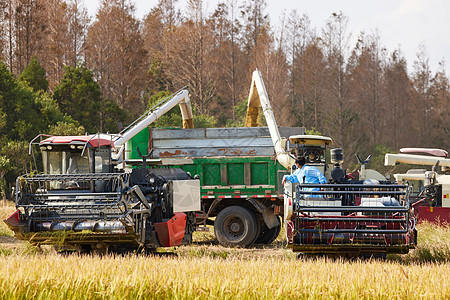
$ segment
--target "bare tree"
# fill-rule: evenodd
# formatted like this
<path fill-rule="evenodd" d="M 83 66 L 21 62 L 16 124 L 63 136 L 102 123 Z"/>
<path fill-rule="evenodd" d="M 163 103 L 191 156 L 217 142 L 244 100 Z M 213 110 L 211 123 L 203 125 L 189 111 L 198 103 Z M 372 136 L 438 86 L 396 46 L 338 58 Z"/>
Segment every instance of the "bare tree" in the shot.
<path fill-rule="evenodd" d="M 216 46 L 214 50 L 217 59 L 216 78 L 216 89 L 219 100 L 215 108 L 219 117 L 219 121 L 224 118 L 231 117 L 232 120 L 236 121 L 235 107 L 245 96 L 247 91 L 245 83 L 248 76 L 244 54 L 240 46 L 239 42 L 242 25 L 238 17 L 239 8 L 237 0 L 228 0 L 219 4 L 210 18 L 209 17 L 208 23 L 214 34 L 214 38 Z M 223 123 L 227 123 L 225 119 Z"/>
<path fill-rule="evenodd" d="M 384 79 L 385 49 L 380 46 L 380 39 L 377 33 L 367 35 L 363 32 L 358 36 L 358 41 L 349 60 L 348 72 L 350 77 L 350 96 L 362 119 L 361 126 L 367 134 L 368 138 L 368 142 L 366 146 L 372 147 L 381 142 L 388 128 L 384 125 L 385 117 L 384 119 L 385 112 Z"/>
<path fill-rule="evenodd" d="M 179 25 L 181 16 L 179 11 L 175 7 L 176 0 L 159 0 L 157 4 L 144 19 L 143 34 L 145 42 L 145 46 L 150 55 L 149 54 L 150 59 L 157 55 L 161 60 L 167 58 L 167 50 L 164 48 L 168 38 L 170 38 L 170 33 L 175 27 Z"/>
<path fill-rule="evenodd" d="M 287 83 L 286 79 L 288 75 L 288 67 L 287 60 L 280 43 L 276 44 L 274 41 L 273 35 L 263 29 L 260 33 L 257 44 L 254 49 L 254 62 L 252 63 L 253 69 L 257 68 L 261 71 L 275 115 L 279 121 L 279 125 L 285 125 L 290 124 L 290 120 L 286 115 L 286 109 L 288 109 L 288 104 Z M 277 40 L 280 41 L 281 37 Z M 280 37 L 282 34 L 280 31 Z"/>
<path fill-rule="evenodd" d="M 173 84 L 167 72 L 168 52 L 168 46 L 171 42 L 173 32 L 180 23 L 181 19 L 180 12 L 175 7 L 175 0 L 159 0 L 157 4 L 144 19 L 143 28 L 144 47 L 148 54 L 147 56 L 150 76 L 147 89 L 152 94 L 162 91 L 173 89 Z"/>
<path fill-rule="evenodd" d="M 418 142 L 415 138 L 417 135 L 413 128 L 414 119 L 411 113 L 414 108 L 410 101 L 412 94 L 412 85 L 407 73 L 407 62 L 399 49 L 392 52 L 385 68 L 385 89 L 384 93 L 386 97 L 386 101 L 385 106 L 387 122 L 386 126 L 389 130 L 385 131 L 386 144 L 387 144 L 397 149 L 409 145 L 413 146 Z"/>
<path fill-rule="evenodd" d="M 86 58 L 85 48 L 88 26 L 89 28 L 90 18 L 82 0 L 68 0 L 67 16 L 68 20 L 68 33 L 69 43 L 67 51 L 67 55 L 66 64 L 73 66 L 76 66 L 79 61 L 84 61 Z"/>
<path fill-rule="evenodd" d="M 117 102 L 122 108 L 126 108 L 136 113 L 141 110 L 142 106 L 141 98 L 145 88 L 146 68 L 145 70 L 146 53 L 141 33 L 140 23 L 134 16 L 134 7 L 128 0 L 102 0 L 100 8 L 93 24 L 89 27 L 87 41 L 88 45 L 87 50 L 87 66 L 92 69 L 96 78 L 100 83 L 103 95 Z"/>
<path fill-rule="evenodd" d="M 58 84 L 62 77 L 64 72 L 64 67 L 67 62 L 67 49 L 70 42 L 68 34 L 68 28 L 67 7 L 66 3 L 61 0 L 40 0 L 41 7 L 39 17 L 40 31 L 42 32 L 42 36 L 36 40 L 36 45 L 34 53 L 42 62 L 42 65 L 47 72 L 50 88 L 52 88 Z"/>
<path fill-rule="evenodd" d="M 303 93 L 304 105 L 304 126 L 309 129 L 314 128 L 320 132 L 323 132 L 324 128 L 323 121 L 325 120 L 324 115 L 325 108 L 324 101 L 324 96 L 326 93 L 324 86 L 326 74 L 326 64 L 322 50 L 319 46 L 319 41 L 316 37 L 312 42 L 307 45 L 301 58 L 303 62 L 303 72 L 300 91 Z"/>
<path fill-rule="evenodd" d="M 8 6 L 11 6 L 11 3 L 6 3 L 6 1 L 1 1 L 0 4 L 0 60 L 5 61 L 6 61 L 6 57 L 8 41 Z"/>
<path fill-rule="evenodd" d="M 194 105 L 199 113 L 208 115 L 211 103 L 216 94 L 214 82 L 217 80 L 214 76 L 217 65 L 214 55 L 214 48 L 215 46 L 212 33 L 207 27 L 205 20 L 205 14 L 202 0 L 190 0 L 188 4 L 187 13 L 187 19 L 181 25 L 171 32 L 170 39 L 167 39 L 167 71 L 174 83 L 174 86 L 178 88 L 187 84 L 190 90 Z"/>
<path fill-rule="evenodd" d="M 320 49 L 317 44 L 318 40 L 310 26 L 310 21 L 308 15 L 298 16 L 296 11 L 292 11 L 289 17 L 288 24 L 288 51 L 290 60 L 289 77 L 289 97 L 292 107 L 292 112 L 296 120 L 295 124 L 301 126 L 318 128 L 318 103 L 320 96 L 320 86 L 316 85 L 318 77 L 324 75 L 320 61 L 324 59 Z"/>
<path fill-rule="evenodd" d="M 430 146 L 439 147 L 446 149 L 450 149 L 450 142 L 447 140 L 450 133 L 450 89 L 449 80 L 446 72 L 445 61 L 442 60 L 439 64 L 439 68 L 435 75 L 431 81 L 431 93 L 433 101 L 433 105 L 430 109 L 431 124 L 432 128 L 430 134 Z"/>
<path fill-rule="evenodd" d="M 7 50 L 5 51 L 7 54 L 7 60 L 9 63 L 9 67 L 11 72 L 14 72 L 13 67 L 13 43 L 14 38 L 13 34 L 14 22 L 14 14 L 15 0 L 12 0 L 6 3 L 9 3 L 4 12 L 4 14 L 5 20 L 4 18 L 5 38 L 7 35 L 7 40 L 5 44 L 6 46 L 7 44 Z"/>
<path fill-rule="evenodd" d="M 15 70 L 16 75 L 17 74 L 21 73 L 31 59 L 36 41 L 32 39 L 35 19 L 36 19 L 36 12 L 38 9 L 38 5 L 36 0 L 15 0 L 13 8 L 13 17 L 14 23 L 12 29 L 12 34 L 10 38 L 13 41 L 9 44 L 14 48 L 11 52 L 13 57 L 11 69 Z"/>
<path fill-rule="evenodd" d="M 246 52 L 250 54 L 252 50 L 258 43 L 258 39 L 264 27 L 268 28 L 267 24 L 269 19 L 267 14 L 264 12 L 267 5 L 266 0 L 250 0 L 242 6 L 241 11 L 241 17 L 243 20 L 245 31 L 243 38 L 243 43 L 245 47 Z"/>
<path fill-rule="evenodd" d="M 347 31 L 348 18 L 341 12 L 334 13 L 327 23 L 322 33 L 322 38 L 323 46 L 327 63 L 327 77 L 325 81 L 326 89 L 327 93 L 325 106 L 327 111 L 327 121 L 325 125 L 326 133 L 334 137 L 337 144 L 346 150 L 347 157 L 356 151 L 361 142 L 354 136 L 359 118 L 359 116 L 352 106 L 351 100 L 349 96 L 349 89 L 347 71 L 346 71 L 350 36 Z"/>
<path fill-rule="evenodd" d="M 416 60 L 414 62 L 414 72 L 412 80 L 413 81 L 413 85 L 417 94 L 416 101 L 417 109 L 416 114 L 416 124 L 419 135 L 419 143 L 422 145 L 428 145 L 430 142 L 430 119 L 434 109 L 433 100 L 431 96 L 431 82 L 432 76 L 429 64 L 429 57 L 424 45 L 419 45 L 419 51 L 416 56 Z"/>

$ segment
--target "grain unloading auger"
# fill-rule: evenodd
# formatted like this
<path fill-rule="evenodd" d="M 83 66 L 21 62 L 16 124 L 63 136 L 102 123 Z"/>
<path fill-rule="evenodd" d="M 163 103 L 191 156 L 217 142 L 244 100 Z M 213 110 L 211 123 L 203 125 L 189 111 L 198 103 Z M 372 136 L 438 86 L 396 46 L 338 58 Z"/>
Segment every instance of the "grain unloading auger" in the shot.
<path fill-rule="evenodd" d="M 143 116 L 122 133 L 116 136 L 103 134 L 80 136 L 49 136 L 38 143 L 43 159 L 44 173 L 36 175 L 30 174 L 19 177 L 16 182 L 15 204 L 18 210 L 5 221 L 19 239 L 27 240 L 35 244 L 48 244 L 55 245 L 62 249 L 76 249 L 80 251 L 104 250 L 112 248 L 116 250 L 141 248 L 152 249 L 163 246 L 174 246 L 190 242 L 195 228 L 195 211 L 200 210 L 200 194 L 199 181 L 191 178 L 187 173 L 177 168 L 152 170 L 145 168 L 145 161 L 147 156 L 141 155 L 143 160 L 142 167 L 126 171 L 121 167 L 122 161 L 123 145 L 139 131 L 150 124 L 177 104 L 181 106 L 185 127 L 192 127 L 192 115 L 187 91 L 183 90 L 168 98 Z"/>

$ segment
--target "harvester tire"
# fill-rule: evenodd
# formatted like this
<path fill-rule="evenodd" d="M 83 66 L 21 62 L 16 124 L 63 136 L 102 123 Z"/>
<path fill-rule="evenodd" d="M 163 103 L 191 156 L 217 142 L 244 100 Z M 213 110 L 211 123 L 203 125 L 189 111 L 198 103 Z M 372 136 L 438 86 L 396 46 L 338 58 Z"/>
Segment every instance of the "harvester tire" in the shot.
<path fill-rule="evenodd" d="M 215 219 L 214 228 L 215 235 L 221 245 L 229 247 L 246 247 L 253 243 L 259 233 L 259 226 L 258 221 L 254 214 L 246 208 L 239 206 L 231 206 L 222 210 Z"/>
<path fill-rule="evenodd" d="M 270 229 L 269 229 L 265 223 L 264 223 L 262 227 L 261 231 L 259 235 L 255 241 L 255 244 L 271 244 L 277 238 L 280 233 L 281 229 L 281 224 Z M 279 216 L 278 219 L 279 221 Z"/>

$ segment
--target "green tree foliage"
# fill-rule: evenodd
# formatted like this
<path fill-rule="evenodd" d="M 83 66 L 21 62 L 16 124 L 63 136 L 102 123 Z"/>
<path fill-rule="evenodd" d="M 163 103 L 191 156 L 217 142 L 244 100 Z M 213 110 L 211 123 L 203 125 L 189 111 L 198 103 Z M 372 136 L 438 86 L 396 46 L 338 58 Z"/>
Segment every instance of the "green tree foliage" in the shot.
<path fill-rule="evenodd" d="M 93 74 L 84 66 L 79 66 L 75 67 L 65 67 L 65 73 L 62 80 L 55 88 L 54 94 L 53 96 L 61 108 L 63 112 L 71 116 L 82 125 L 90 132 L 97 132 L 101 130 L 100 114 L 101 96 L 99 85 L 93 80 Z"/>
<path fill-rule="evenodd" d="M 10 198 L 9 192 L 14 185 L 16 178 L 20 175 L 27 173 L 31 170 L 32 156 L 28 155 L 28 141 L 2 141 L 0 149 L 0 158 L 3 157 L 4 159 L 0 159 L 0 183 L 2 191 L 4 197 Z"/>
<path fill-rule="evenodd" d="M 63 123 L 73 127 L 80 127 L 79 123 L 73 119 L 70 115 L 64 114 L 60 109 L 56 101 L 47 93 L 39 93 L 35 95 L 35 102 L 40 108 L 43 124 L 44 122 L 44 128 L 52 128 L 58 124 Z M 46 132 L 44 133 L 55 134 L 51 132 L 43 130 Z M 83 133 L 84 135 L 84 128 Z"/>
<path fill-rule="evenodd" d="M 71 116 L 86 128 L 89 132 L 97 132 L 101 130 L 100 125 L 100 113 L 101 95 L 99 86 L 93 79 L 93 74 L 84 65 L 74 67 L 65 67 L 65 73 L 62 80 L 55 88 L 54 94 L 53 96 L 61 108 L 63 112 Z"/>
<path fill-rule="evenodd" d="M 112 132 L 117 132 L 117 122 L 125 121 L 127 117 L 126 113 L 115 103 L 110 100 L 102 98 L 101 92 L 98 83 L 94 81 L 92 72 L 83 65 L 75 67 L 65 66 L 65 73 L 62 80 L 55 88 L 53 97 L 59 105 L 63 113 L 69 115 L 89 132 L 91 133 L 111 131 Z"/>
<path fill-rule="evenodd" d="M 117 133 L 119 131 L 118 124 L 123 122 L 129 119 L 129 117 L 125 110 L 121 109 L 117 103 L 109 99 L 103 99 L 102 102 L 102 117 L 101 115 L 103 132 Z"/>
<path fill-rule="evenodd" d="M 30 165 L 32 157 L 28 155 L 29 145 L 29 141 L 8 141 L 3 145 L 1 153 L 10 159 L 11 169 L 20 174 L 29 173 L 27 172 L 31 171 Z"/>
<path fill-rule="evenodd" d="M 173 88 L 172 82 L 170 80 L 165 72 L 165 67 L 161 60 L 156 57 L 152 59 L 151 65 L 149 71 L 148 71 L 150 83 L 150 87 L 156 92 L 163 91 Z"/>
<path fill-rule="evenodd" d="M 248 99 L 247 98 L 242 101 L 241 101 L 234 107 L 234 111 L 236 119 L 237 120 L 228 119 L 227 123 L 226 124 L 227 127 L 242 127 L 244 126 L 247 110 Z"/>
<path fill-rule="evenodd" d="M 3 62 L 0 62 L 0 156 L 4 156 L 0 168 L 0 185 L 4 196 L 14 183 L 17 176 L 31 171 L 32 156 L 28 156 L 28 145 L 29 141 L 40 133 L 59 133 L 57 132 L 75 134 L 85 133 L 83 128 L 69 116 L 61 112 L 57 103 L 48 93 L 39 88 L 35 93 L 32 87 L 28 86 L 29 82 L 25 83 L 14 78 Z M 27 70 L 23 72 L 27 75 Z M 41 74 L 45 74 L 45 70 Z"/>
<path fill-rule="evenodd" d="M 52 135 L 65 136 L 71 135 L 75 136 L 78 135 L 82 135 L 85 133 L 85 129 L 82 125 L 81 127 L 77 122 L 68 123 L 70 122 L 60 121 L 55 124 L 50 126 L 49 129 L 48 133 Z"/>
<path fill-rule="evenodd" d="M 308 135 L 322 135 L 320 131 L 318 131 L 315 127 L 311 127 L 313 128 L 306 129 L 305 133 Z"/>
<path fill-rule="evenodd" d="M 26 87 L 16 80 L 9 71 L 4 63 L 0 61 L 0 110 L 1 120 L 3 125 L 0 130 L 0 134 L 2 138 L 17 140 L 29 140 L 40 132 L 44 127 L 44 123 L 42 119 L 42 113 L 40 109 L 40 105 L 35 101 L 35 96 L 31 88 Z"/>
<path fill-rule="evenodd" d="M 1 195 L 3 199 L 6 198 L 7 194 L 7 183 L 5 179 L 5 176 L 7 172 L 11 169 L 10 161 L 6 156 L 2 155 L 0 155 L 0 189 Z"/>
<path fill-rule="evenodd" d="M 180 106 L 176 106 L 152 124 L 150 125 L 153 127 L 163 127 L 161 128 L 170 127 L 182 127 L 182 120 L 181 111 L 179 107 Z M 147 106 L 150 111 L 156 109 L 159 103 L 171 95 L 172 93 L 168 91 L 161 91 L 151 96 L 150 95 Z"/>
<path fill-rule="evenodd" d="M 217 122 L 214 116 L 210 116 L 203 114 L 198 115 L 194 116 L 193 121 L 195 129 L 196 128 L 211 128 L 216 126 Z"/>
<path fill-rule="evenodd" d="M 46 72 L 44 68 L 39 63 L 35 55 L 28 65 L 24 70 L 18 77 L 19 81 L 27 83 L 35 92 L 40 91 L 44 91 L 44 92 L 48 90 L 49 83 L 46 77 Z"/>

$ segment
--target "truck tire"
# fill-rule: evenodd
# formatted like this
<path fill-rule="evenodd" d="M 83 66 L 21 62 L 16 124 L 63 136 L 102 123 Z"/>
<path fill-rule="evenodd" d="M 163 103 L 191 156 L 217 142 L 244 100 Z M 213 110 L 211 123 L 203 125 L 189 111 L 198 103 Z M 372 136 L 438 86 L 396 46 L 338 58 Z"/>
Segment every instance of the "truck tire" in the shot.
<path fill-rule="evenodd" d="M 231 206 L 222 210 L 216 217 L 214 225 L 214 230 L 216 237 L 221 245 L 229 247 L 246 247 L 253 243 L 259 233 L 258 221 L 252 212 L 245 208 L 240 206 Z"/>
<path fill-rule="evenodd" d="M 281 224 L 270 229 L 269 229 L 265 223 L 264 223 L 260 233 L 258 237 L 256 238 L 255 243 L 256 244 L 270 244 L 277 238 L 280 233 L 281 229 Z M 279 221 L 279 217 L 277 217 L 278 219 Z"/>

